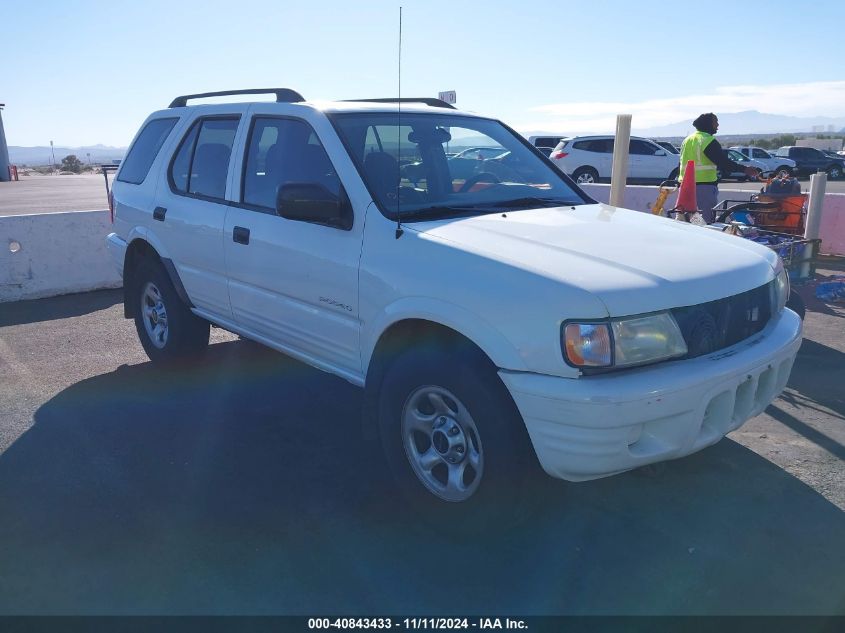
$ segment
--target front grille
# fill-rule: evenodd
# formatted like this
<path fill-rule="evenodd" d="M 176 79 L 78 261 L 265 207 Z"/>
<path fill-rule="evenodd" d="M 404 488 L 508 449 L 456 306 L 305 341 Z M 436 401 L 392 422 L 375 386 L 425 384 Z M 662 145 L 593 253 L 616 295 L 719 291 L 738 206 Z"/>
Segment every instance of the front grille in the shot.
<path fill-rule="evenodd" d="M 687 358 L 692 358 L 710 353 L 733 345 L 761 331 L 771 319 L 772 291 L 772 281 L 762 286 L 740 294 L 698 305 L 676 308 L 671 311 L 679 326 L 688 348 Z"/>

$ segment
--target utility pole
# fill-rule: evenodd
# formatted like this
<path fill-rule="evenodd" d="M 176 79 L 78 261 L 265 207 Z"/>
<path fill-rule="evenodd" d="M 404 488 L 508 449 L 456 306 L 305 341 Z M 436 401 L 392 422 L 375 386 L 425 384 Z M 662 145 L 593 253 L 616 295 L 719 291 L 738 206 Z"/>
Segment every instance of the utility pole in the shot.
<path fill-rule="evenodd" d="M 8 151 L 2 119 L 2 115 L 0 115 L 0 182 L 10 180 L 11 176 L 9 172 L 9 158 Z M 0 111 L 1 113 L 5 105 L 5 104 L 0 103 Z"/>
<path fill-rule="evenodd" d="M 54 172 L 56 171 L 55 154 L 54 156 L 53 142 L 54 141 L 50 140 L 51 153 L 52 167 L 52 171 Z"/>

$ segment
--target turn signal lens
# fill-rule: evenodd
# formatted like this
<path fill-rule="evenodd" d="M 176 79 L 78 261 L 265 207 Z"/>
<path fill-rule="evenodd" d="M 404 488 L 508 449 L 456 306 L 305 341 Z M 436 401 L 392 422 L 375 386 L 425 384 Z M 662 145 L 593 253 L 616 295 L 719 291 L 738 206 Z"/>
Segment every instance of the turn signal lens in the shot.
<path fill-rule="evenodd" d="M 564 327 L 564 347 L 567 358 L 571 364 L 580 367 L 600 367 L 609 366 L 612 361 L 611 351 L 612 347 L 608 324 L 569 323 Z"/>

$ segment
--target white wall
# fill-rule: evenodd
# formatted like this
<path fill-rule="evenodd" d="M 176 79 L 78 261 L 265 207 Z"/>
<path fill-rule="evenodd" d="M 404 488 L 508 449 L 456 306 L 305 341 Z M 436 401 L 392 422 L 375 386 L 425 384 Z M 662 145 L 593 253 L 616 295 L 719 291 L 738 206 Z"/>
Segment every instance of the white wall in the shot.
<path fill-rule="evenodd" d="M 120 287 L 122 282 L 105 247 L 105 236 L 112 230 L 108 210 L 8 216 L 0 217 L 0 302 L 37 298 L 104 288 Z M 18 252 L 12 252 L 12 244 L 20 245 Z"/>

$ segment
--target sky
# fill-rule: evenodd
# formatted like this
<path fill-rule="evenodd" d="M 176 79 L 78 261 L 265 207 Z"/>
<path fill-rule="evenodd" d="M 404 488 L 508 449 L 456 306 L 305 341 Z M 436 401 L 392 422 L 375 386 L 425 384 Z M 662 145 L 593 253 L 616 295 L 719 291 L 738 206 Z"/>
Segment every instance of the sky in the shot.
<path fill-rule="evenodd" d="M 126 1 L 41 0 L 37 2 L 0 1 L 0 100 L 8 145 L 128 145 L 144 118 L 182 94 L 239 88 L 290 87 L 312 100 L 397 96 L 399 89 L 399 6 L 402 10 L 401 96 L 437 96 L 439 91 L 456 90 L 458 108 L 501 119 L 522 133 L 537 131 L 577 133 L 613 131 L 616 113 L 632 113 L 634 129 L 676 123 L 706 111 L 724 113 L 748 110 L 797 116 L 845 116 L 845 50 L 843 44 L 845 1 L 829 0 L 807 4 L 777 0 L 764 2 L 616 1 L 382 0 L 291 2 L 160 0 Z"/>

